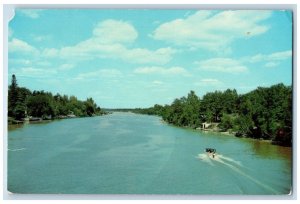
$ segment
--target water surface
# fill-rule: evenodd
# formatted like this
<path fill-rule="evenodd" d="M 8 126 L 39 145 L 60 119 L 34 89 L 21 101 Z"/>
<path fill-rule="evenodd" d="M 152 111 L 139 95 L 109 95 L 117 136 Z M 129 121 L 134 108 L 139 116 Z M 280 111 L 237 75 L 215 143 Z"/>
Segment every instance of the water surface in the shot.
<path fill-rule="evenodd" d="M 115 113 L 99 117 L 67 119 L 44 124 L 31 124 L 25 125 L 21 128 L 13 129 L 8 132 L 8 191 L 16 193 L 66 193 L 97 194 L 198 194 L 202 195 L 221 194 L 238 194 L 261 195 L 289 194 L 291 188 L 291 148 L 276 146 L 263 141 L 237 138 L 230 136 L 213 133 L 207 133 L 171 126 L 161 122 L 159 117 L 134 114 L 130 113 Z M 215 159 L 208 157 L 204 152 L 205 147 L 212 147 L 217 149 L 218 154 Z"/>

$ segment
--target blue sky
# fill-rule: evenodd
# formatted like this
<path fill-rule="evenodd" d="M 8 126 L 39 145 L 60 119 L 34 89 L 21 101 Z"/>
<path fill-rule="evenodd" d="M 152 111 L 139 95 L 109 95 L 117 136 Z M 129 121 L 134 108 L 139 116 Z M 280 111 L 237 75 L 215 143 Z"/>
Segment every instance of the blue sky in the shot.
<path fill-rule="evenodd" d="M 165 10 L 101 9 L 97 10 L 87 9 L 51 9 L 47 10 L 31 9 L 20 9 L 15 11 L 15 16 L 9 24 L 8 48 L 9 54 L 8 74 L 9 80 L 12 74 L 16 75 L 19 85 L 34 90 L 43 90 L 61 94 L 74 95 L 83 100 L 91 96 L 100 107 L 115 108 L 149 107 L 155 104 L 169 104 L 176 98 L 187 95 L 190 90 L 194 90 L 199 97 L 210 91 L 234 88 L 241 94 L 252 90 L 259 86 L 269 86 L 279 83 L 291 85 L 292 81 L 292 13 L 288 11 L 263 11 L 239 10 L 241 11 L 221 10 Z"/>

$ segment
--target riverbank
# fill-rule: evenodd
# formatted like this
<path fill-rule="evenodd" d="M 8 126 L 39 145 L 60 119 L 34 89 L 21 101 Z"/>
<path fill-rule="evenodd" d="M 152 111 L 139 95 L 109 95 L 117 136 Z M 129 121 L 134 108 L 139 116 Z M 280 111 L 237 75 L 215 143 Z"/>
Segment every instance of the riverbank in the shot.
<path fill-rule="evenodd" d="M 59 117 L 51 119 L 45 119 L 36 117 L 34 118 L 25 118 L 21 120 L 17 120 L 10 117 L 8 119 L 8 125 L 19 125 L 31 123 L 41 123 L 51 121 L 63 119 L 77 118 L 79 117 L 67 117 L 61 118 Z"/>
<path fill-rule="evenodd" d="M 28 124 L 46 123 L 58 120 L 68 119 L 81 118 L 93 117 L 107 115 L 112 113 L 110 112 L 106 112 L 99 114 L 95 114 L 91 116 L 76 116 L 74 115 L 60 116 L 53 118 L 49 118 L 31 117 L 25 118 L 21 120 L 17 120 L 12 118 L 13 117 L 8 117 L 7 122 L 8 120 L 8 130 L 11 130 L 22 127 L 23 125 Z"/>
<path fill-rule="evenodd" d="M 244 139 L 249 139 L 257 141 L 265 142 L 266 143 L 275 144 L 275 141 L 273 141 L 270 139 L 257 138 L 256 140 L 256 138 L 243 136 L 239 137 L 235 135 L 235 132 L 223 131 L 207 130 L 207 129 L 205 130 L 199 129 L 196 131 L 202 132 L 206 132 L 217 133 L 222 135 L 227 136 Z M 281 144 L 280 146 L 282 146 Z"/>
<path fill-rule="evenodd" d="M 200 132 L 209 133 L 216 133 L 227 136 L 239 138 L 244 138 L 251 139 L 256 141 L 260 141 L 274 145 L 290 147 L 292 146 L 284 144 L 279 141 L 275 141 L 270 139 L 258 138 L 243 136 L 238 136 L 237 137 L 236 132 L 232 131 L 222 131 L 218 128 L 216 128 L 217 125 L 212 128 L 203 128 L 197 127 L 199 128 L 195 128 L 188 126 L 177 126 L 173 124 L 167 122 L 162 119 L 160 119 L 161 122 L 165 124 L 171 125 L 177 127 L 189 129 Z"/>

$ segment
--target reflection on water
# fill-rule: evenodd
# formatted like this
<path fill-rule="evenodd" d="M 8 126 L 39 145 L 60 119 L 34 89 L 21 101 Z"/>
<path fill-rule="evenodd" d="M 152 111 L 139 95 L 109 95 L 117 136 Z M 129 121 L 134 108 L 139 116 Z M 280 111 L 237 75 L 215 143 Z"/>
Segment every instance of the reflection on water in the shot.
<path fill-rule="evenodd" d="M 24 124 L 10 124 L 12 125 L 8 125 L 8 131 L 11 131 L 24 127 Z"/>
<path fill-rule="evenodd" d="M 12 131 L 17 130 L 21 128 L 23 128 L 30 124 L 31 125 L 37 125 L 35 126 L 43 125 L 56 121 L 61 121 L 59 120 L 53 120 L 55 121 L 49 120 L 45 120 L 41 121 L 36 121 L 28 122 L 17 124 L 9 124 L 8 127 L 8 131 Z"/>
<path fill-rule="evenodd" d="M 257 140 L 248 138 L 247 138 L 241 140 L 245 140 L 250 145 L 255 154 L 265 158 L 270 158 L 270 159 L 279 157 L 284 159 L 291 160 L 291 155 L 292 151 L 291 147 L 285 147 L 276 145 L 272 145 L 270 141 Z"/>

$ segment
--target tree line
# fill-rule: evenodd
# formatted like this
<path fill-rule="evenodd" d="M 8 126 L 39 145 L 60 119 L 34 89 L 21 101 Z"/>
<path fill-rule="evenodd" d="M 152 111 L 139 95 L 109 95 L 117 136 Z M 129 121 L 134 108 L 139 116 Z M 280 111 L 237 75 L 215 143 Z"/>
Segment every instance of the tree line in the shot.
<path fill-rule="evenodd" d="M 105 113 L 94 101 L 92 98 L 88 98 L 84 101 L 79 100 L 74 96 L 61 95 L 59 94 L 53 95 L 52 93 L 43 91 L 31 91 L 27 88 L 18 86 L 16 76 L 12 75 L 11 83 L 8 89 L 8 117 L 12 118 L 15 120 L 22 120 L 27 117 L 34 117 L 44 119 L 64 118 L 68 116 L 77 117 L 81 117 L 97 115 L 101 115 Z"/>
<path fill-rule="evenodd" d="M 224 91 L 216 91 L 207 93 L 201 98 L 196 95 L 194 91 L 190 91 L 186 97 L 177 98 L 169 105 L 162 106 L 157 104 L 152 107 L 142 109 L 138 108 L 132 111 L 139 113 L 153 115 L 158 115 L 162 117 L 164 121 L 177 126 L 196 128 L 202 127 L 202 123 L 217 124 L 218 131 L 229 131 L 240 137 L 250 137 L 260 139 L 271 139 L 275 143 L 290 146 L 292 142 L 292 87 L 281 83 L 270 87 L 260 87 L 248 93 L 239 95 L 235 89 L 228 89 Z"/>

